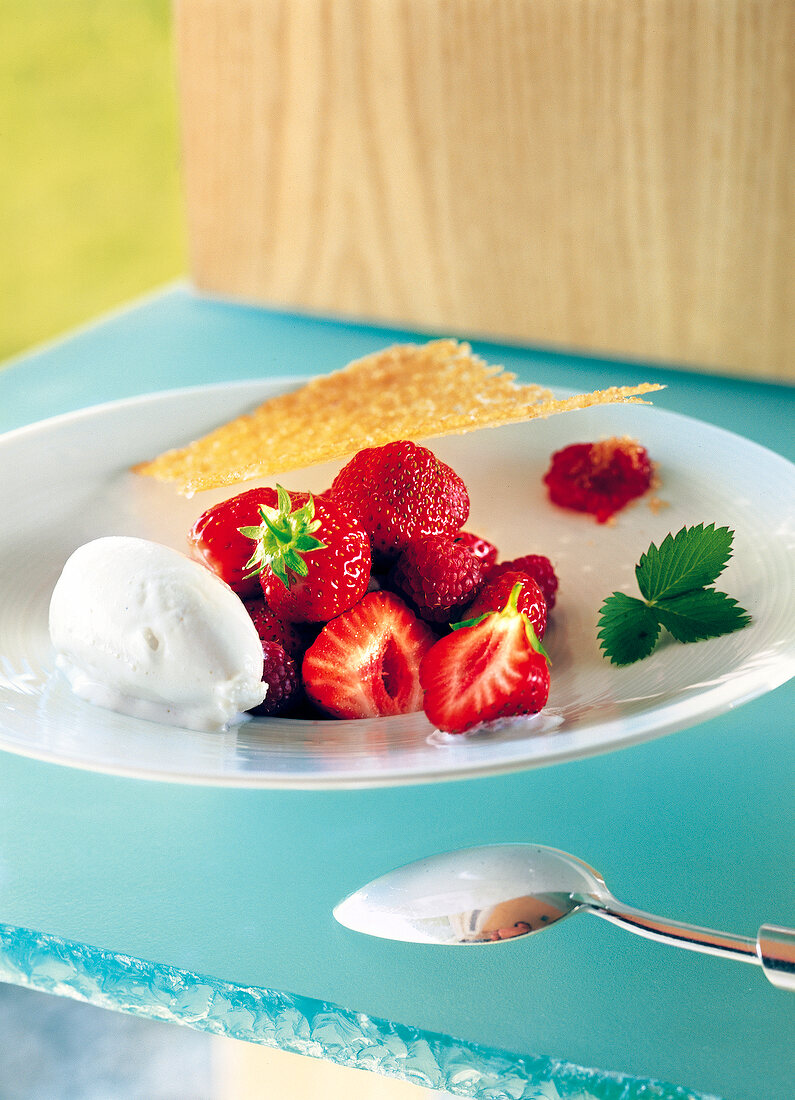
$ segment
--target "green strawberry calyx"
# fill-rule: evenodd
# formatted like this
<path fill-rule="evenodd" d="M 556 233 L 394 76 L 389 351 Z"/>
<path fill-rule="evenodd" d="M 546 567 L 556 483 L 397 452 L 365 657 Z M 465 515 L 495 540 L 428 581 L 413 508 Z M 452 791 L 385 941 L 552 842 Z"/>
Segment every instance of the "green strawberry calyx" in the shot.
<path fill-rule="evenodd" d="M 512 589 L 505 607 L 498 611 L 488 611 L 470 619 L 451 624 L 451 629 L 456 630 L 477 626 L 485 620 L 495 615 L 504 618 L 509 618 L 519 615 L 524 620 L 525 632 L 528 642 L 532 648 L 546 659 L 548 664 L 551 664 L 551 660 L 527 615 L 518 610 L 518 598 L 522 588 L 522 582 L 517 582 Z"/>
<path fill-rule="evenodd" d="M 289 494 L 282 486 L 277 485 L 277 507 L 260 505 L 259 510 L 262 521 L 260 525 L 239 528 L 240 533 L 256 542 L 256 547 L 245 566 L 247 579 L 257 575 L 269 567 L 288 590 L 293 577 L 307 577 L 308 567 L 303 555 L 318 550 L 328 548 L 326 544 L 313 535 L 321 526 L 321 521 L 315 517 L 315 503 L 311 493 L 306 504 L 293 510 Z"/>

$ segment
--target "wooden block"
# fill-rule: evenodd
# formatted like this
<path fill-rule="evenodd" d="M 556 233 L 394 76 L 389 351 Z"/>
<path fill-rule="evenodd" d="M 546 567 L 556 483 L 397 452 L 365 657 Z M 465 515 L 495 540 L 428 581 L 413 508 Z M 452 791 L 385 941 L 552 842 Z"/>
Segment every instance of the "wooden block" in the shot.
<path fill-rule="evenodd" d="M 793 143 L 795 4 L 790 0 L 280 0 L 177 0 L 177 18 L 187 202 L 193 278 L 200 289 L 246 300 L 395 322 L 454 335 L 483 334 L 769 377 L 795 377 Z"/>

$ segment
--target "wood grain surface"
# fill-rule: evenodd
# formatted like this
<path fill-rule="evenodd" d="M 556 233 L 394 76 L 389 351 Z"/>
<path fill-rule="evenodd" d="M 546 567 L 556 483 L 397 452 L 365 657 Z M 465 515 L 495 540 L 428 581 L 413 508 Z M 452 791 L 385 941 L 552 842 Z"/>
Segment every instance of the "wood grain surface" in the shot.
<path fill-rule="evenodd" d="M 200 289 L 239 299 L 407 324 L 459 336 L 485 334 L 765 377 L 795 378 L 795 231 L 793 158 L 795 70 L 795 2 L 791 0 L 178 0 L 176 7 L 186 189 L 193 278 Z"/>

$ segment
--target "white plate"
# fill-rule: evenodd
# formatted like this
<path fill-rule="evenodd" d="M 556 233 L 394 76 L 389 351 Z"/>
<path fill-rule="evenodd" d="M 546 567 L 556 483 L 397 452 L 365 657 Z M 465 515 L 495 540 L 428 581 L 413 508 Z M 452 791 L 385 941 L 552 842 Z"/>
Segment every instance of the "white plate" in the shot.
<path fill-rule="evenodd" d="M 73 766 L 154 779 L 251 786 L 316 788 L 420 782 L 505 772 L 611 750 L 702 721 L 785 682 L 795 669 L 795 466 L 757 445 L 697 421 L 642 405 L 606 406 L 527 424 L 435 440 L 432 449 L 465 478 L 473 505 L 468 527 L 497 543 L 504 559 L 528 552 L 546 553 L 556 563 L 561 590 L 545 642 L 553 660 L 550 703 L 541 715 L 509 724 L 500 731 L 455 737 L 435 733 L 423 715 L 356 721 L 253 720 L 222 734 L 203 734 L 121 716 L 76 699 L 54 670 L 46 623 L 50 594 L 66 558 L 82 542 L 106 534 L 138 535 L 186 549 L 185 534 L 198 514 L 232 490 L 183 499 L 170 488 L 128 472 L 131 464 L 190 440 L 296 382 L 238 383 L 162 393 L 88 409 L 15 431 L 0 438 L 0 515 L 0 749 Z M 736 530 L 734 557 L 718 583 L 753 614 L 753 625 L 731 636 L 692 645 L 662 642 L 651 658 L 618 670 L 601 657 L 596 636 L 599 604 L 614 589 L 634 590 L 634 564 L 650 542 L 686 524 L 714 522 Z M 541 480 L 552 451 L 571 442 L 628 434 L 643 442 L 659 465 L 665 509 L 654 511 L 643 501 L 620 514 L 613 525 L 599 526 L 588 516 L 562 511 L 547 503 Z M 336 464 L 280 477 L 287 487 L 319 491 L 329 485 Z"/>

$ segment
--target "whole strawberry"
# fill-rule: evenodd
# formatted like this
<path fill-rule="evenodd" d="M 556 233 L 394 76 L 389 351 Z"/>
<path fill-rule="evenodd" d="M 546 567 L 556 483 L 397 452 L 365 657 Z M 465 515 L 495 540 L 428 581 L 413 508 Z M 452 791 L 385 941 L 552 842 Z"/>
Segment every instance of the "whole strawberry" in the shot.
<path fill-rule="evenodd" d="M 332 494 L 356 514 L 370 535 L 374 552 L 379 557 L 393 559 L 411 543 L 431 535 L 451 535 L 460 530 L 469 515 L 469 497 L 463 481 L 449 466 L 437 459 L 429 449 L 405 440 L 359 451 L 337 475 L 331 486 Z"/>
<path fill-rule="evenodd" d="M 259 507 L 277 505 L 277 490 L 268 487 L 251 489 L 221 502 L 204 512 L 196 521 L 188 536 L 193 555 L 209 567 L 243 598 L 261 596 L 261 587 L 257 576 L 251 576 L 247 566 L 252 550 L 251 541 L 240 533 L 240 528 L 261 523 Z"/>
<path fill-rule="evenodd" d="M 317 500 L 307 493 L 294 493 L 292 499 L 284 488 L 277 486 L 277 507 L 261 506 L 259 525 L 244 528 L 242 533 L 254 543 L 248 564 L 249 570 L 260 574 L 260 581 L 267 604 L 277 618 L 289 622 L 325 622 L 353 606 L 366 592 L 370 577 L 371 558 L 369 538 L 366 531 L 346 512 L 327 499 Z"/>
<path fill-rule="evenodd" d="M 394 593 L 381 591 L 369 593 L 354 607 L 326 624 L 305 654 L 302 666 L 302 676 L 307 696 L 325 711 L 339 718 L 361 718 L 421 711 L 423 695 L 419 680 L 420 663 L 435 641 L 435 636 L 427 625 L 420 621 Z"/>
<path fill-rule="evenodd" d="M 245 600 L 244 604 L 263 643 L 270 642 L 277 643 L 293 658 L 298 657 L 303 649 L 303 643 L 298 630 L 293 623 L 283 621 L 276 617 L 262 598 L 252 600 Z M 260 588 L 259 579 L 255 578 Z"/>
<path fill-rule="evenodd" d="M 498 612 L 507 605 L 515 586 L 519 586 L 516 602 L 517 610 L 527 617 L 539 639 L 543 637 L 547 626 L 547 605 L 541 588 L 528 574 L 517 571 L 500 572 L 496 577 L 489 577 L 466 612 L 466 619 L 473 619 L 490 612 Z"/>
<path fill-rule="evenodd" d="M 448 622 L 469 605 L 482 584 L 482 568 L 479 560 L 464 542 L 448 535 L 432 535 L 408 545 L 399 558 L 389 580 L 407 597 L 422 619 L 431 622 Z"/>
<path fill-rule="evenodd" d="M 548 663 L 527 617 L 517 609 L 518 584 L 503 609 L 469 625 L 465 623 L 438 641 L 423 658 L 420 668 L 420 681 L 425 693 L 423 707 L 428 718 L 438 729 L 458 734 L 483 723 L 514 716 L 537 713 L 546 703 L 550 684 Z"/>
<path fill-rule="evenodd" d="M 559 581 L 554 568 L 549 558 L 542 555 L 528 554 L 523 556 L 503 562 L 498 563 L 489 570 L 487 575 L 489 580 L 494 579 L 502 573 L 517 571 L 525 573 L 532 577 L 540 587 L 544 595 L 548 612 L 551 612 L 555 605 Z"/>

